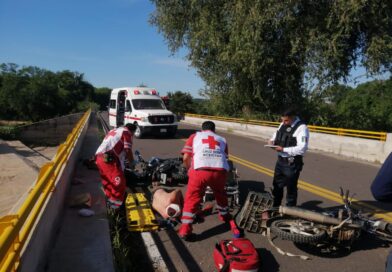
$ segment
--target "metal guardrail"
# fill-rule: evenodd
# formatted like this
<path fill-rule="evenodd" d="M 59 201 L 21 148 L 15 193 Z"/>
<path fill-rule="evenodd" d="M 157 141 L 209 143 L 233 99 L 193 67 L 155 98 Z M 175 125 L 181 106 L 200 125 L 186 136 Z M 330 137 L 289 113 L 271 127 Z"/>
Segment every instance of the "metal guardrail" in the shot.
<path fill-rule="evenodd" d="M 314 132 L 337 135 L 340 136 L 347 136 L 361 138 L 372 139 L 382 141 L 386 141 L 387 136 L 387 132 L 378 132 L 362 130 L 358 130 L 339 128 L 326 127 L 320 126 L 308 125 L 309 130 Z M 273 127 L 278 127 L 280 123 L 278 122 L 267 121 L 253 120 L 248 120 L 241 118 L 236 118 L 213 116 L 195 114 L 187 113 L 186 112 L 185 116 L 192 117 L 208 119 L 239 123 Z"/>
<path fill-rule="evenodd" d="M 60 145 L 53 160 L 42 166 L 38 175 L 36 183 L 32 188 L 24 202 L 16 214 L 8 215 L 0 218 L 0 271 L 17 271 L 20 261 L 20 254 L 37 219 L 48 197 L 55 187 L 55 183 L 58 176 L 74 147 L 79 135 L 83 129 L 92 110 L 88 110 L 81 118 L 68 136 L 65 142 Z"/>

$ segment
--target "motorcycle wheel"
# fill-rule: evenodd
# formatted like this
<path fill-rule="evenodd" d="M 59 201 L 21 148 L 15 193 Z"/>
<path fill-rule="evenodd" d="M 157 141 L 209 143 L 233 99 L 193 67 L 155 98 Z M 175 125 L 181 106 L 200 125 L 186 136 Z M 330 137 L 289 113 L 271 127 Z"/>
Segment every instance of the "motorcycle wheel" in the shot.
<path fill-rule="evenodd" d="M 284 240 L 288 240 L 293 242 L 305 244 L 315 244 L 325 239 L 327 234 L 325 230 L 322 229 L 316 225 L 312 222 L 306 220 L 298 219 L 279 219 L 281 220 L 276 220 L 272 222 L 270 228 L 271 232 L 280 238 Z"/>

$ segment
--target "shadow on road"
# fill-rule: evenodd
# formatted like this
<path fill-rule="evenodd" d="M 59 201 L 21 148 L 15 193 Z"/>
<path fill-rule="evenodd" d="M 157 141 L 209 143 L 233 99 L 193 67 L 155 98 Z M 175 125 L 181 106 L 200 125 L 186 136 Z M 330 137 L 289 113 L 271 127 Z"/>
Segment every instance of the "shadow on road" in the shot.
<path fill-rule="evenodd" d="M 352 204 L 356 207 L 361 207 L 361 210 L 365 211 L 363 212 L 368 212 L 372 214 L 378 213 L 382 214 L 384 213 L 391 212 L 392 210 L 392 203 L 375 201 L 371 200 L 360 200 L 356 201 L 353 201 Z M 370 206 L 377 208 L 375 210 L 370 208 L 367 207 Z"/>
<path fill-rule="evenodd" d="M 205 240 L 211 237 L 227 232 L 230 228 L 228 224 L 223 223 L 207 230 L 197 235 L 195 235 L 194 241 L 200 241 Z"/>
<path fill-rule="evenodd" d="M 199 130 L 193 129 L 187 129 L 179 128 L 177 131 L 176 137 L 180 139 L 185 139 L 189 138 L 190 135 L 198 131 Z"/>
<path fill-rule="evenodd" d="M 319 247 L 303 244 L 293 243 L 297 248 L 305 252 L 310 255 L 326 258 L 341 258 L 345 257 L 349 255 L 355 251 L 364 251 L 371 250 L 379 248 L 389 248 L 390 243 L 383 241 L 365 233 L 362 233 L 358 240 L 353 243 L 351 247 L 345 248 L 339 248 L 335 250 L 329 250 L 325 247 Z"/>
<path fill-rule="evenodd" d="M 176 250 L 180 256 L 183 262 L 186 266 L 188 270 L 189 271 L 202 272 L 202 270 L 198 264 L 198 262 L 197 262 L 184 244 L 184 242 L 180 239 L 175 230 L 170 229 L 166 231 Z M 175 264 L 171 261 L 169 256 L 166 251 L 165 251 L 161 241 L 159 239 L 155 239 L 155 241 L 163 258 L 164 259 L 169 271 L 178 271 L 176 268 L 176 264 Z"/>
<path fill-rule="evenodd" d="M 323 201 L 317 200 L 310 200 L 312 201 L 307 201 L 300 204 L 298 207 L 309 210 L 321 212 L 325 209 L 319 206 L 319 205 L 323 203 Z"/>
<path fill-rule="evenodd" d="M 260 271 L 264 271 L 275 272 L 279 271 L 280 266 L 271 252 L 271 251 L 268 250 L 264 248 L 258 248 L 255 250 L 257 250 L 260 260 L 261 266 Z"/>
<path fill-rule="evenodd" d="M 239 197 L 240 205 L 242 205 L 245 201 L 247 196 L 250 191 L 260 192 L 264 192 L 265 188 L 265 186 L 263 182 L 262 181 L 248 180 L 240 180 L 239 183 Z"/>

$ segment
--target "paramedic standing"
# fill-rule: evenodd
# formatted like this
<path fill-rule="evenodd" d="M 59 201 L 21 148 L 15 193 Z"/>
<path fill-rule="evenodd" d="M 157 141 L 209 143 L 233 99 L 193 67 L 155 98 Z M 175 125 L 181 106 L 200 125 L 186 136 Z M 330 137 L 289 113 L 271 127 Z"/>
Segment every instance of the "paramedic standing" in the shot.
<path fill-rule="evenodd" d="M 181 219 L 182 224 L 178 233 L 181 238 L 187 240 L 192 233 L 192 224 L 199 211 L 201 201 L 207 186 L 210 186 L 214 193 L 215 198 L 220 220 L 230 224 L 233 232 L 238 231 L 234 229 L 233 221 L 229 212 L 227 195 L 224 188 L 227 180 L 227 174 L 229 170 L 228 160 L 228 147 L 225 139 L 215 133 L 215 124 L 210 121 L 205 121 L 202 125 L 202 131 L 192 134 L 186 142 L 181 152 L 183 155 L 183 161 L 185 166 L 188 170 L 188 184 L 185 196 L 183 211 Z"/>
<path fill-rule="evenodd" d="M 300 120 L 293 109 L 288 109 L 281 114 L 281 123 L 278 129 L 271 138 L 268 143 L 278 146 L 274 148 L 278 153 L 278 158 L 276 163 L 273 181 L 273 188 L 274 206 L 276 207 L 281 205 L 283 195 L 284 187 L 286 187 L 286 206 L 296 206 L 297 203 L 298 179 L 303 166 L 303 156 L 308 149 L 309 131 L 305 123 Z"/>
<path fill-rule="evenodd" d="M 123 204 L 125 196 L 126 184 L 124 173 L 125 163 L 125 158 L 132 164 L 134 161 L 132 150 L 132 137 L 137 126 L 129 123 L 124 126 L 119 127 L 109 131 L 101 144 L 96 151 L 96 162 L 102 181 L 103 188 L 107 199 L 107 203 L 109 207 L 115 210 L 119 208 Z"/>

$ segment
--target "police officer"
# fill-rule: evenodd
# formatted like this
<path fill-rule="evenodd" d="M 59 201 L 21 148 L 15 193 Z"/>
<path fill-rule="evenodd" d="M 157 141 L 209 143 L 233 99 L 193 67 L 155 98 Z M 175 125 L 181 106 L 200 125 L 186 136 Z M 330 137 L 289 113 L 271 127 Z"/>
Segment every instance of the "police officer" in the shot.
<path fill-rule="evenodd" d="M 267 143 L 275 145 L 274 149 L 278 152 L 278 158 L 276 163 L 273 181 L 273 186 L 274 206 L 276 207 L 281 205 L 283 195 L 284 187 L 286 187 L 286 206 L 296 206 L 297 202 L 297 191 L 298 179 L 303 166 L 303 156 L 308 148 L 309 135 L 309 131 L 305 123 L 299 119 L 294 109 L 291 108 L 284 111 L 281 116 L 281 123 L 278 129 Z"/>

